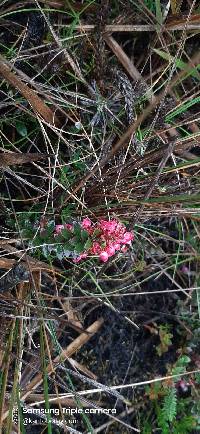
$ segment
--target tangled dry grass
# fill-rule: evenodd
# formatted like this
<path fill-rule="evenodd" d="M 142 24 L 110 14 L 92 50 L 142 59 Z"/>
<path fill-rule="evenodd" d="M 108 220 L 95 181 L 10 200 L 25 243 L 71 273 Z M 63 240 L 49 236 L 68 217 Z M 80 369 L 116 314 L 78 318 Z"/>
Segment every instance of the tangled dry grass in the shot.
<path fill-rule="evenodd" d="M 127 433 L 132 432 L 153 433 L 197 433 L 200 426 L 199 389 L 199 317 L 200 313 L 199 290 L 199 221 L 200 217 L 199 172 L 199 100 L 200 58 L 199 45 L 200 11 L 197 1 L 128 0 L 78 1 L 53 0 L 14 2 L 10 0 L 2 0 L 0 12 L 0 89 L 1 139 L 0 180 L 1 184 L 0 211 L 1 236 L 0 241 L 0 309 L 1 325 L 0 348 L 0 432 L 5 433 L 81 433 Z M 58 251 L 47 250 L 48 236 L 42 242 L 38 232 L 47 225 L 75 224 L 84 218 L 97 222 L 101 219 L 122 221 L 136 235 L 132 247 L 123 254 L 118 253 L 103 265 L 96 259 L 90 257 L 76 264 L 68 257 L 60 259 Z"/>

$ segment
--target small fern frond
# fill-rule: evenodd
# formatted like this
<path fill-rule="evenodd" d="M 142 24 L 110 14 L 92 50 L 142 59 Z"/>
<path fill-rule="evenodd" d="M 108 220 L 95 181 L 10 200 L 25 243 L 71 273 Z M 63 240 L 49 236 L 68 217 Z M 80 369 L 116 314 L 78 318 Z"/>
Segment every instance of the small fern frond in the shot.
<path fill-rule="evenodd" d="M 176 417 L 177 411 L 177 402 L 176 389 L 173 387 L 167 389 L 167 393 L 164 398 L 162 410 L 162 413 L 166 421 L 172 422 L 175 417 Z"/>
<path fill-rule="evenodd" d="M 161 430 L 162 434 L 170 434 L 169 426 L 168 422 L 165 418 L 165 415 L 164 415 L 161 407 L 157 407 L 157 418 L 158 426 Z"/>
<path fill-rule="evenodd" d="M 173 429 L 173 434 L 187 434 L 191 433 L 191 430 L 195 430 L 197 424 L 196 423 L 194 416 L 189 415 L 191 416 L 184 416 L 182 419 L 175 421 Z"/>

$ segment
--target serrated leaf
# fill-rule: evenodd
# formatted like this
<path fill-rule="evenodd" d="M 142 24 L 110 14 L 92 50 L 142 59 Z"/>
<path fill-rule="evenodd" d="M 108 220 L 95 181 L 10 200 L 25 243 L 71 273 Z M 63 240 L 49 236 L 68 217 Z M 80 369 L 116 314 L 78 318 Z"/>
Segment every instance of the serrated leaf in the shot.
<path fill-rule="evenodd" d="M 162 410 L 159 406 L 158 408 L 158 413 L 157 417 L 158 425 L 161 429 L 162 434 L 170 434 L 168 422 L 165 418 L 163 414 Z"/>
<path fill-rule="evenodd" d="M 177 411 L 177 402 L 176 389 L 173 387 L 169 388 L 168 388 L 166 396 L 164 398 L 162 413 L 166 421 L 172 422 L 176 415 Z"/>
<path fill-rule="evenodd" d="M 182 374 L 185 372 L 185 368 L 182 366 L 178 366 L 172 369 L 172 375 L 177 375 L 177 378 L 176 376 L 175 381 L 179 381 L 180 377 L 178 376 Z"/>

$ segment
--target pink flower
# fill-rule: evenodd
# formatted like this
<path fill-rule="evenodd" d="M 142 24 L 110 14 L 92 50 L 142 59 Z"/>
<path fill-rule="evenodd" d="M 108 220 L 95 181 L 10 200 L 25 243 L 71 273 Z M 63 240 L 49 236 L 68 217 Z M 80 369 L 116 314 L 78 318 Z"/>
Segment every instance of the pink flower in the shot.
<path fill-rule="evenodd" d="M 71 224 L 64 224 L 64 228 L 70 231 L 73 229 L 73 225 Z"/>
<path fill-rule="evenodd" d="M 99 224 L 101 229 L 104 231 L 106 231 L 110 234 L 111 234 L 115 231 L 117 224 L 118 223 L 114 220 L 110 221 L 101 220 Z"/>
<path fill-rule="evenodd" d="M 106 251 L 102 251 L 99 256 L 100 260 L 103 262 L 107 262 L 109 257 L 108 253 Z"/>
<path fill-rule="evenodd" d="M 64 225 L 57 225 L 56 224 L 55 229 L 56 234 L 60 234 L 63 229 L 64 229 Z"/>
<path fill-rule="evenodd" d="M 80 224 L 81 228 L 87 231 L 89 243 L 88 246 L 91 246 L 72 260 L 77 263 L 84 259 L 89 255 L 94 255 L 99 257 L 102 262 L 107 262 L 109 258 L 115 255 L 116 251 L 126 252 L 128 247 L 131 243 L 134 238 L 133 232 L 126 230 L 126 226 L 115 219 L 107 221 L 102 219 L 98 223 L 94 223 L 86 216 Z M 73 231 L 74 225 L 66 223 L 64 225 L 55 225 L 55 237 L 62 232 L 63 229 L 67 229 L 67 230 L 72 232 L 73 237 Z M 73 252 L 73 245 L 72 250 Z"/>
<path fill-rule="evenodd" d="M 126 229 L 127 228 L 123 225 L 125 224 L 119 223 L 118 223 L 116 227 L 115 234 L 115 235 L 119 237 L 120 236 L 121 236 L 125 233 Z"/>
<path fill-rule="evenodd" d="M 93 244 L 91 248 L 91 253 L 95 255 L 100 253 L 101 251 L 101 247 L 99 243 L 97 242 L 93 242 Z"/>
<path fill-rule="evenodd" d="M 115 254 L 115 250 L 114 246 L 111 245 L 106 248 L 106 252 L 108 253 L 109 257 L 114 255 Z"/>
<path fill-rule="evenodd" d="M 88 218 L 84 218 L 81 224 L 81 225 L 83 229 L 87 229 L 91 227 L 92 223 L 90 219 Z"/>
<path fill-rule="evenodd" d="M 125 232 L 123 238 L 122 243 L 126 244 L 130 244 L 130 243 L 134 238 L 134 236 L 132 232 Z"/>
<path fill-rule="evenodd" d="M 119 251 L 121 247 L 120 244 L 121 243 L 114 243 L 113 246 L 115 249 L 115 250 Z"/>

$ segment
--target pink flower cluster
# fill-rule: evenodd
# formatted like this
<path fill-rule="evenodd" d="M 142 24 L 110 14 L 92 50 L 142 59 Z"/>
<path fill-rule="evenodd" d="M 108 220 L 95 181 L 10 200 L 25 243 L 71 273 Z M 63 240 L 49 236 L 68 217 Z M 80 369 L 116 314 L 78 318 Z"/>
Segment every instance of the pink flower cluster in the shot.
<path fill-rule="evenodd" d="M 73 262 L 78 262 L 83 259 L 84 259 L 89 255 L 94 255 L 99 257 L 102 262 L 107 262 L 110 257 L 111 257 L 118 251 L 125 253 L 134 238 L 133 231 L 126 231 L 125 225 L 121 223 L 114 219 L 109 221 L 105 220 L 100 220 L 98 223 L 94 224 L 92 222 L 89 218 L 84 218 L 81 224 L 81 228 L 88 232 L 89 238 L 91 241 L 91 247 L 79 255 Z M 69 230 L 73 230 L 73 226 L 68 224 L 58 225 L 55 228 L 57 234 L 61 232 L 65 228 Z"/>

